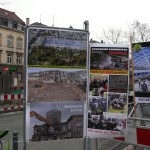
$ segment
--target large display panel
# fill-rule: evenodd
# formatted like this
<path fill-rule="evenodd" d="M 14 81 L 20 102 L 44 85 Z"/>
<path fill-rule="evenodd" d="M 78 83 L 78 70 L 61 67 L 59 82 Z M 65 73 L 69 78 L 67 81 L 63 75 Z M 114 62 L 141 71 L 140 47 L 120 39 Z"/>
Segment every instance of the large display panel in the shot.
<path fill-rule="evenodd" d="M 89 87 L 88 110 L 88 125 L 87 134 L 89 137 L 96 138 L 100 137 L 107 138 L 113 138 L 121 140 L 125 140 L 126 125 L 127 115 L 128 91 L 128 78 L 129 74 L 128 70 L 129 62 L 129 46 L 122 44 L 110 44 L 112 45 L 94 43 L 90 45 L 90 64 Z"/>
<path fill-rule="evenodd" d="M 133 44 L 133 48 L 132 53 L 133 57 L 134 71 L 134 87 L 135 97 L 136 103 L 150 103 L 150 85 L 149 87 L 150 83 L 150 43 L 146 42 L 148 43 L 144 42 L 146 43 L 139 43 Z"/>
<path fill-rule="evenodd" d="M 60 139 L 82 138 L 85 134 L 84 127 L 85 121 L 84 112 L 85 104 L 87 100 L 87 72 L 88 38 L 88 34 L 85 30 L 81 30 L 58 28 L 51 28 L 29 27 L 27 33 L 28 37 L 27 68 L 27 90 L 27 102 L 28 104 L 26 110 L 26 136 L 27 141 L 32 142 L 53 140 Z"/>
<path fill-rule="evenodd" d="M 150 42 L 143 42 L 141 43 L 136 43 L 132 44 L 132 57 L 133 71 L 132 69 L 133 75 L 133 84 L 134 90 L 133 94 L 134 104 L 135 107 L 134 107 L 133 111 L 131 111 L 128 121 L 129 121 L 128 126 L 128 130 L 127 135 L 126 142 L 129 142 L 133 144 L 138 144 L 145 147 L 146 146 L 150 146 L 150 140 L 149 142 L 150 136 L 150 131 L 149 127 L 150 119 L 149 120 L 150 112 L 150 65 Z"/>

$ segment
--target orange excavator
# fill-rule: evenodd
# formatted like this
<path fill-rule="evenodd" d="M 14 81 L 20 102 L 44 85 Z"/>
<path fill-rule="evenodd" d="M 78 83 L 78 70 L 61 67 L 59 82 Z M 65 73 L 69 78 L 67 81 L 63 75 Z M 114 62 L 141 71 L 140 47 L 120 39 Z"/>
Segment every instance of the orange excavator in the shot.
<path fill-rule="evenodd" d="M 46 118 L 34 111 L 31 111 L 30 113 L 30 117 L 34 117 L 39 120 L 44 122 L 48 125 L 52 125 Z"/>
<path fill-rule="evenodd" d="M 30 117 L 34 117 L 39 120 L 45 123 L 41 125 L 34 125 L 34 132 L 32 137 L 32 141 L 36 141 L 49 140 L 55 140 L 61 136 L 62 132 L 62 125 L 60 121 L 57 121 L 57 117 L 55 115 L 52 117 L 55 117 L 54 121 L 52 118 L 48 117 L 48 115 L 49 111 L 46 116 L 47 117 L 45 117 L 34 111 L 31 111 L 30 113 Z"/>

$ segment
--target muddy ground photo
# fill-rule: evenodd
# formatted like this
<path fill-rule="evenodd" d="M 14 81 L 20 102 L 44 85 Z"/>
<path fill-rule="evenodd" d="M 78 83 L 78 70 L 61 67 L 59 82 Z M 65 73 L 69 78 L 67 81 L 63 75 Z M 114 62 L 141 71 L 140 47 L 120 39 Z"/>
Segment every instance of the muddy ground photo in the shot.
<path fill-rule="evenodd" d="M 42 102 L 61 101 L 82 101 L 86 100 L 86 70 L 70 70 L 60 69 L 58 70 L 46 68 L 29 68 L 28 71 L 28 76 L 29 74 L 28 81 L 28 102 Z"/>

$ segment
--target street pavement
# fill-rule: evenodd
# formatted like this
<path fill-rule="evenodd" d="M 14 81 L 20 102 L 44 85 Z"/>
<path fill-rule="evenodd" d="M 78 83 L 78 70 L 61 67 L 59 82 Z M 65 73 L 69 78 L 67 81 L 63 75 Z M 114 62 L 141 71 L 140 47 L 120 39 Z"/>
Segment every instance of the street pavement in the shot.
<path fill-rule="evenodd" d="M 107 150 L 108 144 L 106 147 L 105 143 L 101 142 L 96 143 L 96 139 L 89 139 L 88 143 L 87 144 L 87 148 L 85 145 L 85 140 L 81 138 L 79 139 L 75 139 L 61 140 L 57 140 L 42 142 L 37 142 L 27 143 L 26 148 L 26 150 L 61 150 L 86 150 L 84 149 L 89 150 L 101 150 L 99 149 L 98 148 L 100 143 L 101 144 L 103 144 L 100 147 L 102 146 L 106 148 L 103 149 Z M 13 150 L 13 133 L 14 131 L 18 131 L 18 141 L 19 139 L 18 146 L 18 150 L 23 150 L 23 127 L 23 111 L 19 111 L 15 112 L 12 112 L 0 114 L 0 131 L 5 130 L 3 129 L 8 129 L 10 130 L 9 135 L 9 137 L 7 136 L 2 139 L 5 141 L 5 147 L 9 138 L 10 142 L 10 150 Z M 128 146 L 122 150 L 131 150 L 134 148 L 130 145 L 131 146 L 126 145 Z M 139 149 L 137 147 L 137 150 L 143 150 L 143 148 Z M 111 140 L 109 143 L 110 144 Z M 99 140 L 101 140 L 100 138 Z M 119 150 L 121 150 L 120 148 Z"/>
<path fill-rule="evenodd" d="M 9 129 L 9 134 L 2 139 L 4 141 L 4 145 L 7 146 L 7 142 L 9 139 L 10 145 L 10 150 L 14 149 L 12 148 L 13 142 L 13 132 L 16 131 L 18 132 L 18 137 L 19 143 L 18 142 L 19 147 L 19 150 L 22 150 L 23 148 L 23 111 L 16 111 L 18 112 L 13 112 L 1 113 L 0 116 L 0 131 L 3 131 L 5 129 Z"/>

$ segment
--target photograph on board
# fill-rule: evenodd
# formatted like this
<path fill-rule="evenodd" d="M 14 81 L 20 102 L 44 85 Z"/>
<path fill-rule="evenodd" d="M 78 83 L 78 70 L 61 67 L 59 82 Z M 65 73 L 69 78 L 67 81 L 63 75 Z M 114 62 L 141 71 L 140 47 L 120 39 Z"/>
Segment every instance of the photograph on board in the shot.
<path fill-rule="evenodd" d="M 87 77 L 86 70 L 76 69 L 60 69 L 40 68 L 28 68 L 28 102 L 33 102 L 60 101 L 85 101 L 86 99 L 86 85 Z"/>
<path fill-rule="evenodd" d="M 27 31 L 29 31 L 28 36 L 28 66 L 31 67 L 39 67 L 58 68 L 86 68 L 87 48 L 87 41 L 88 37 L 86 32 L 67 30 L 37 29 L 32 29 L 32 28 Z"/>
<path fill-rule="evenodd" d="M 90 90 L 90 96 L 102 96 L 103 98 L 104 93 L 108 91 L 108 75 L 102 74 L 90 74 L 90 88 L 89 86 Z"/>
<path fill-rule="evenodd" d="M 150 60 L 150 42 L 144 42 L 142 43 L 136 43 L 131 46 L 133 46 L 132 53 L 133 57 L 134 71 L 134 86 L 135 96 L 137 101 L 142 103 L 147 102 L 145 103 L 150 103 L 150 98 L 149 100 L 150 94 Z"/>
<path fill-rule="evenodd" d="M 128 70 L 128 48 L 114 47 L 110 48 L 112 47 L 92 47 L 91 50 L 91 58 L 90 69 L 93 70 Z"/>
<path fill-rule="evenodd" d="M 108 112 L 117 113 L 126 113 L 127 115 L 127 94 L 125 93 L 108 93 Z"/>
<path fill-rule="evenodd" d="M 77 138 L 82 138 L 83 136 L 83 120 L 84 106 L 84 102 L 79 101 L 77 102 L 49 102 L 31 103 L 29 107 L 30 107 L 28 119 L 29 119 L 28 123 L 29 123 L 27 131 L 29 132 L 29 142 L 47 141 L 52 140 L 70 139 Z"/>
<path fill-rule="evenodd" d="M 126 115 L 117 113 L 113 113 L 103 112 L 103 114 L 99 115 L 92 115 L 91 112 L 88 112 L 88 128 L 96 129 L 101 130 L 116 131 L 123 131 L 126 127 Z"/>
<path fill-rule="evenodd" d="M 126 75 L 109 75 L 109 87 L 108 91 L 110 92 L 121 93 L 127 93 L 128 87 L 128 76 Z"/>
<path fill-rule="evenodd" d="M 89 109 L 88 109 L 92 116 L 93 115 L 101 115 L 104 113 L 102 112 L 107 112 L 108 105 L 107 98 L 107 94 L 104 94 L 106 95 L 102 97 L 94 96 L 90 96 L 89 99 Z"/>

